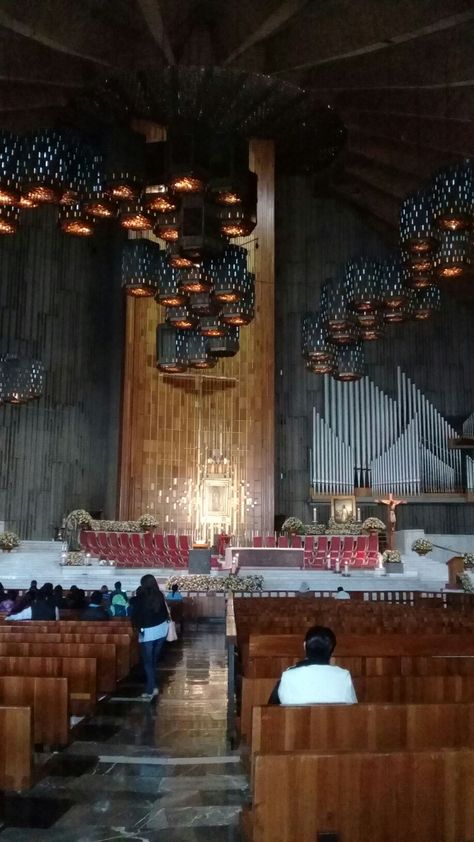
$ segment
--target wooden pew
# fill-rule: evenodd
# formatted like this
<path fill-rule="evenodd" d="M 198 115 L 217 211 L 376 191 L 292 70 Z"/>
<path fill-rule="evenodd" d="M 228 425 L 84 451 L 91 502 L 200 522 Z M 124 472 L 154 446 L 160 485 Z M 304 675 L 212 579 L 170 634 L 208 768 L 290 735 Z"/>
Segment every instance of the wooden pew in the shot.
<path fill-rule="evenodd" d="M 29 787 L 31 780 L 33 749 L 32 715 L 30 707 L 11 707 L 1 706 L 0 711 L 0 790 L 21 790 Z"/>
<path fill-rule="evenodd" d="M 414 704 L 362 704 L 352 705 L 260 706 L 253 707 L 251 743 L 251 753 L 269 754 L 287 751 L 317 750 L 321 752 L 332 751 L 378 751 L 439 749 L 444 747 L 457 748 L 474 748 L 474 703 Z"/>
<path fill-rule="evenodd" d="M 373 675 L 474 675 L 474 656 L 439 656 L 400 656 L 373 657 L 369 656 L 337 657 L 331 659 L 332 664 L 348 669 L 352 676 Z M 258 678 L 271 677 L 279 678 L 283 671 L 301 659 L 287 656 L 281 657 L 260 657 L 249 660 L 246 676 Z"/>
<path fill-rule="evenodd" d="M 334 832 L 338 842 L 469 842 L 474 839 L 474 800 L 472 796 L 472 782 L 474 774 L 474 751 L 470 749 L 436 751 L 372 753 L 319 753 L 312 751 L 292 753 L 259 754 L 255 755 L 251 814 L 246 811 L 244 823 L 245 838 L 254 842 L 316 842 L 319 832 Z"/>
<path fill-rule="evenodd" d="M 55 633 L 26 631 L 12 635 L 4 632 L 0 632 L 0 643 L 22 642 L 25 643 L 42 643 L 46 644 L 57 643 L 113 643 L 116 648 L 116 673 L 118 679 L 125 677 L 130 672 L 131 662 L 131 640 L 128 635 L 110 634 L 70 634 L 61 632 Z"/>
<path fill-rule="evenodd" d="M 0 704 L 7 706 L 29 706 L 32 710 L 33 740 L 35 744 L 45 744 L 51 746 L 67 745 L 69 736 L 69 720 L 68 679 L 63 677 L 0 676 Z"/>
<path fill-rule="evenodd" d="M 76 658 L 95 658 L 97 662 L 97 689 L 99 693 L 109 693 L 115 690 L 117 678 L 116 673 L 116 649 L 114 644 L 52 643 L 24 643 L 16 642 L 0 643 L 0 656 L 27 656 Z"/>
<path fill-rule="evenodd" d="M 69 697 L 69 708 L 71 713 L 75 715 L 82 715 L 92 713 L 95 707 L 97 699 L 97 662 L 95 658 L 11 656 L 0 656 L 0 675 L 7 676 L 27 676 L 64 677 L 68 679 Z"/>
<path fill-rule="evenodd" d="M 474 655 L 474 635 L 470 634 L 429 635 L 415 634 L 394 634 L 372 635 L 365 634 L 357 635 L 338 635 L 337 642 L 337 656 L 370 656 L 374 657 L 407 655 L 416 656 L 442 655 L 446 656 L 459 655 Z M 304 657 L 304 636 L 300 634 L 255 635 L 251 634 L 249 640 L 249 659 L 268 656 L 288 656 L 298 658 Z"/>
<path fill-rule="evenodd" d="M 359 702 L 400 703 L 425 703 L 474 702 L 474 676 L 363 676 L 354 678 L 354 683 Z M 256 706 L 266 705 L 276 682 L 275 678 L 251 679 L 243 677 L 242 684 L 240 731 L 243 739 L 248 740 L 251 733 L 252 709 Z"/>

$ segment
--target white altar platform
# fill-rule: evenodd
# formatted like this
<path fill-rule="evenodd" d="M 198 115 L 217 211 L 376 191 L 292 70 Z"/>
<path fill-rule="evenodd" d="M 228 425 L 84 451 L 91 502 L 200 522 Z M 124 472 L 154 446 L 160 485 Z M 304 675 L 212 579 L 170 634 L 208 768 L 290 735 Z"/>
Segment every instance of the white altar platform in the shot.
<path fill-rule="evenodd" d="M 97 561 L 87 567 L 60 567 L 62 543 L 50 541 L 24 541 L 19 548 L 9 553 L 0 553 L 0 580 L 5 588 L 26 588 L 32 579 L 37 579 L 40 584 L 47 581 L 68 587 L 74 584 L 88 590 L 97 588 L 104 584 L 112 588 L 115 581 L 120 580 L 127 591 L 135 590 L 144 574 L 150 571 L 163 585 L 172 574 L 186 575 L 186 571 L 154 568 L 122 569 L 99 565 Z M 293 568 L 244 568 L 241 575 L 259 574 L 264 576 L 264 590 L 298 590 L 302 583 L 306 583 L 310 590 L 335 590 L 341 583 L 349 591 L 400 590 L 438 591 L 445 588 L 447 580 L 446 562 L 453 552 L 447 551 L 438 551 L 437 556 L 421 558 L 400 546 L 401 540 L 397 542 L 403 554 L 404 574 L 380 575 L 380 571 L 353 570 L 348 578 L 329 571 L 301 570 Z M 465 551 L 472 549 L 474 536 L 435 536 L 441 545 L 456 547 Z M 447 537 L 453 542 L 448 545 Z M 405 546 L 411 546 L 407 539 Z M 415 537 L 424 534 L 417 532 Z"/>

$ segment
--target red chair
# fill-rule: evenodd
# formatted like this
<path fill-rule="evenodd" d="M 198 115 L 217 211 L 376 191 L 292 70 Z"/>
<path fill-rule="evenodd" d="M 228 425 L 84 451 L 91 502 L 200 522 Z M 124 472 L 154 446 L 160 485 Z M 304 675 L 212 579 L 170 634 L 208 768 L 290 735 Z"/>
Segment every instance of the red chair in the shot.
<path fill-rule="evenodd" d="M 302 547 L 302 540 L 301 536 L 293 534 L 291 538 L 291 546 L 292 548 L 301 549 Z M 306 536 L 309 537 L 311 536 Z"/>
<path fill-rule="evenodd" d="M 159 566 L 159 561 L 157 553 L 155 549 L 154 542 L 154 537 L 152 532 L 148 531 L 143 534 L 143 555 L 144 559 L 147 563 L 147 566 Z"/>
<path fill-rule="evenodd" d="M 289 546 L 289 541 L 288 536 L 278 536 L 278 547 L 281 548 L 288 548 Z"/>
<path fill-rule="evenodd" d="M 180 552 L 177 544 L 176 535 L 172 534 L 168 534 L 166 537 L 166 544 L 168 553 L 168 557 L 170 558 L 173 567 L 184 567 L 185 563 Z"/>
<path fill-rule="evenodd" d="M 358 536 L 356 540 L 355 547 L 353 555 L 353 566 L 359 568 L 367 565 L 367 560 L 368 536 Z"/>
<path fill-rule="evenodd" d="M 371 533 L 368 538 L 367 555 L 367 566 L 372 567 L 376 567 L 378 563 L 379 547 L 379 537 L 378 533 Z"/>
<path fill-rule="evenodd" d="M 155 533 L 153 539 L 154 547 L 157 559 L 160 565 L 164 567 L 171 566 L 169 561 L 169 557 L 165 543 L 164 535 Z"/>
<path fill-rule="evenodd" d="M 182 555 L 189 556 L 190 546 L 189 539 L 187 535 L 180 535 L 178 539 L 179 547 L 180 551 Z"/>
<path fill-rule="evenodd" d="M 265 545 L 268 549 L 269 548 L 275 547 L 276 543 L 275 537 L 274 535 L 272 536 L 267 536 L 265 541 Z"/>
<path fill-rule="evenodd" d="M 352 565 L 353 561 L 354 547 L 354 536 L 344 536 L 342 543 L 342 547 L 340 557 L 340 563 L 342 567 L 345 564 Z"/>
<path fill-rule="evenodd" d="M 130 566 L 138 566 L 137 562 L 139 561 L 136 553 L 130 539 L 130 533 L 123 532 L 118 534 L 118 538 L 122 551 L 122 556 Z"/>
<path fill-rule="evenodd" d="M 310 535 L 306 535 L 304 539 L 304 567 L 312 567 L 312 562 L 314 546 L 314 536 Z"/>
<path fill-rule="evenodd" d="M 327 536 L 318 536 L 316 540 L 315 545 L 313 552 L 312 567 L 322 569 L 326 566 L 329 548 L 329 541 Z"/>
<path fill-rule="evenodd" d="M 263 540 L 262 536 L 253 536 L 252 542 L 252 546 L 255 548 L 262 548 L 263 544 Z"/>
<path fill-rule="evenodd" d="M 331 539 L 329 553 L 329 565 L 331 569 L 335 568 L 337 561 L 340 561 L 341 545 L 341 538 L 338 536 L 333 536 Z"/>

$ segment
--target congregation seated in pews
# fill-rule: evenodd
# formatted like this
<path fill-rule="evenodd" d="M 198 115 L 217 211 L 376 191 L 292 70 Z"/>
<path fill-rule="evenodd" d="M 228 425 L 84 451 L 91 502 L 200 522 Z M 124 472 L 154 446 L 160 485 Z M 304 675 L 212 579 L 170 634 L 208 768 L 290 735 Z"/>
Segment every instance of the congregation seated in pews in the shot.
<path fill-rule="evenodd" d="M 449 606 L 440 601 L 414 606 L 328 600 L 289 599 L 274 598 L 236 599 L 232 603 L 241 674 L 240 731 L 242 745 L 247 752 L 251 779 L 251 806 L 244 811 L 242 822 L 245 838 L 250 842 L 314 842 L 326 834 L 335 842 L 432 842 L 468 842 L 474 838 L 474 818 L 469 779 L 474 769 L 474 647 L 472 610 L 464 599 Z M 358 703 L 340 704 L 345 694 L 329 698 L 327 684 L 322 692 L 311 685 L 310 672 L 318 679 L 318 663 L 313 667 L 307 653 L 303 662 L 305 630 L 316 623 L 333 628 L 338 641 L 331 663 L 350 673 Z"/>

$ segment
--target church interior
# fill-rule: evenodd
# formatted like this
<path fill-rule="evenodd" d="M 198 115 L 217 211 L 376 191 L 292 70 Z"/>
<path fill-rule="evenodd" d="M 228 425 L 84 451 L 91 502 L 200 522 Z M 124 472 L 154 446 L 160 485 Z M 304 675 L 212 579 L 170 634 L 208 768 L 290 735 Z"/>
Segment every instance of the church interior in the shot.
<path fill-rule="evenodd" d="M 474 6 L 468 0 L 264 0 L 220 3 L 216 0 L 0 0 L 0 842 L 161 842 L 471 842 L 474 837 L 474 467 L 473 78 Z M 337 696 L 340 681 L 349 681 L 350 695 Z"/>

